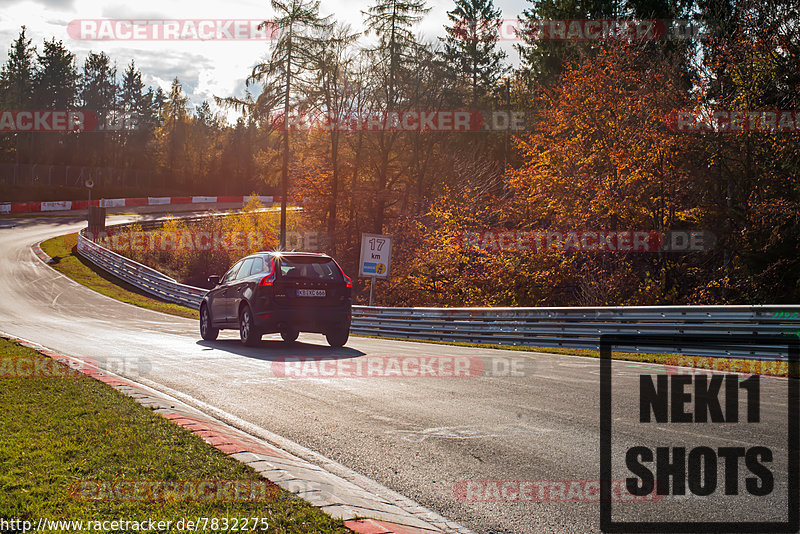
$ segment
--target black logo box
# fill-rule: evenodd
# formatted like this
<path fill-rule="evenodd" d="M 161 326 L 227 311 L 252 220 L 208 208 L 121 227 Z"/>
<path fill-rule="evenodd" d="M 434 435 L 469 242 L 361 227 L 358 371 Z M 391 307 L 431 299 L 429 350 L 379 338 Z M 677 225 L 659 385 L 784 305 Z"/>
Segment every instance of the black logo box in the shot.
<path fill-rule="evenodd" d="M 796 505 L 800 500 L 800 383 L 798 369 L 800 358 L 800 339 L 774 335 L 753 336 L 741 335 L 688 335 L 672 336 L 637 334 L 605 334 L 600 336 L 600 482 L 600 529 L 607 533 L 713 533 L 717 532 L 748 533 L 770 532 L 781 533 L 797 533 L 800 529 L 800 508 Z M 786 348 L 788 357 L 787 396 L 788 466 L 787 522 L 756 521 L 750 522 L 681 522 L 669 521 L 647 522 L 621 522 L 612 520 L 611 483 L 612 472 L 611 451 L 612 412 L 611 393 L 612 347 L 627 347 L 636 346 L 640 348 L 672 346 L 686 349 L 718 350 L 725 347 L 754 347 L 765 346 Z"/>

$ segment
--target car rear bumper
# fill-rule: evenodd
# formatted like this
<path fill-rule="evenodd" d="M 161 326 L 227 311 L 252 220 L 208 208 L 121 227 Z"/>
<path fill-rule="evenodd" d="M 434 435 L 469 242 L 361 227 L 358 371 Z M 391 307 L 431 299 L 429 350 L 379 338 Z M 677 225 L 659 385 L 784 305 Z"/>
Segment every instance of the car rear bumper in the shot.
<path fill-rule="evenodd" d="M 263 334 L 279 332 L 285 330 L 295 330 L 303 332 L 325 333 L 333 328 L 349 327 L 351 316 L 351 304 L 312 308 L 307 307 L 297 308 L 276 308 L 257 311 L 254 318 L 256 328 Z"/>

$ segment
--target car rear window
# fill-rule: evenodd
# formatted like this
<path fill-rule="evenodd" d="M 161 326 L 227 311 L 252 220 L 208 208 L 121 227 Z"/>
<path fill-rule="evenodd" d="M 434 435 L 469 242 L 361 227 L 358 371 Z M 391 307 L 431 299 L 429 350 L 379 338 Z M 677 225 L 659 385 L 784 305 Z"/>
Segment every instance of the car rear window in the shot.
<path fill-rule="evenodd" d="M 222 284 L 229 282 L 233 280 L 243 263 L 241 260 L 233 266 L 224 276 L 221 282 Z"/>
<path fill-rule="evenodd" d="M 258 257 L 253 258 L 253 262 L 251 265 L 247 276 L 251 276 L 260 273 L 264 271 L 264 267 L 262 258 Z"/>
<path fill-rule="evenodd" d="M 251 269 L 257 258 L 250 258 L 245 260 L 235 278 L 239 280 L 246 278 L 251 275 Z"/>
<path fill-rule="evenodd" d="M 342 274 L 335 262 L 329 258 L 309 257 L 282 257 L 280 260 L 281 276 L 287 278 L 292 278 L 339 282 L 343 281 Z"/>

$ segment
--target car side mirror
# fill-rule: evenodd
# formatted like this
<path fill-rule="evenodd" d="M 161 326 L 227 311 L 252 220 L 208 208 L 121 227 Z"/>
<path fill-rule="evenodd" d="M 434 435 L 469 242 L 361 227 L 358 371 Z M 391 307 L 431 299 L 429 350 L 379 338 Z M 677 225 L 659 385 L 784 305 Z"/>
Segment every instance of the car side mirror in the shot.
<path fill-rule="evenodd" d="M 214 286 L 215 287 L 219 285 L 220 281 L 220 276 L 218 275 L 212 275 L 208 277 L 208 282 Z"/>

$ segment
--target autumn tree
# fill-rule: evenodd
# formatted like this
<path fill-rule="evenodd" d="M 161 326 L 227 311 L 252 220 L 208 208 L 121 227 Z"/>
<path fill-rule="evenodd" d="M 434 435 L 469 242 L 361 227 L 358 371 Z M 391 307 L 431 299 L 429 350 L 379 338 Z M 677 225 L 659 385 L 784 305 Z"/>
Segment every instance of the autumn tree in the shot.
<path fill-rule="evenodd" d="M 593 59 L 568 65 L 558 84 L 542 97 L 541 116 L 533 132 L 518 139 L 517 145 L 523 159 L 521 168 L 509 172 L 507 182 L 515 200 L 515 216 L 520 227 L 535 229 L 559 228 L 612 230 L 625 229 L 659 230 L 680 228 L 698 221 L 694 205 L 704 190 L 695 178 L 703 172 L 691 164 L 693 151 L 690 136 L 671 132 L 667 126 L 670 113 L 687 105 L 688 99 L 681 87 L 679 74 L 671 70 L 669 61 L 654 63 L 652 54 L 630 43 L 611 43 Z M 662 256 L 657 264 L 647 259 L 641 269 L 661 272 L 661 294 L 668 292 L 677 278 L 671 274 L 670 259 Z M 628 261 L 621 256 L 605 258 L 595 267 L 606 273 L 609 264 Z"/>

